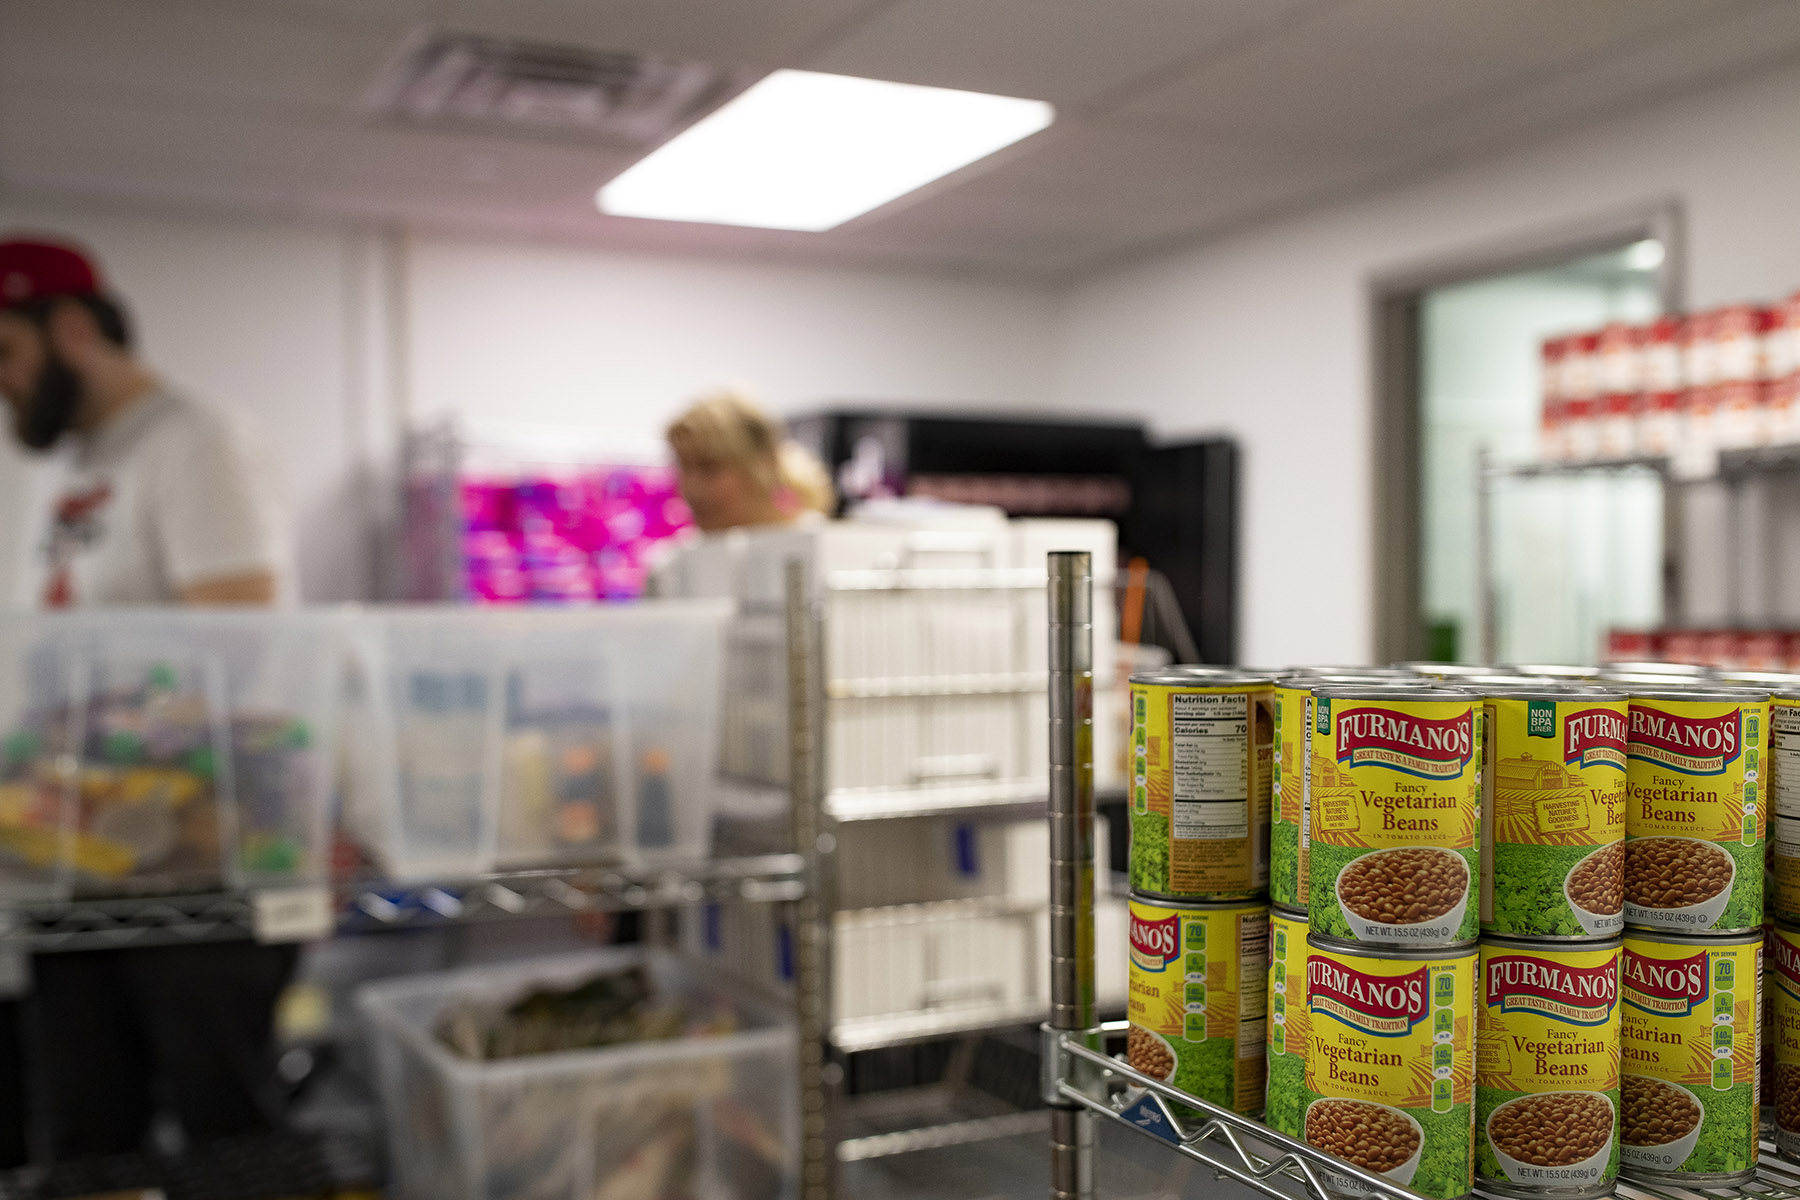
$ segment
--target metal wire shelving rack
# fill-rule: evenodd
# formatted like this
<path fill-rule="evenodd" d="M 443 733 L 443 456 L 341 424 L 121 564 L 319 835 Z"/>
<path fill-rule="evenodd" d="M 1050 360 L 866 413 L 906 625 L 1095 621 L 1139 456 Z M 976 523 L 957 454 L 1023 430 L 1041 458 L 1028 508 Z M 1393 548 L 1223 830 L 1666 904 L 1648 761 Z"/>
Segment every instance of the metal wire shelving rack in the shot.
<path fill-rule="evenodd" d="M 1210 1200 L 1345 1200 L 1345 1196 L 1398 1200 L 1427 1200 L 1419 1194 L 1241 1115 L 1137 1072 L 1106 1050 L 1126 1033 L 1125 1022 L 1098 1023 L 1094 1003 L 1092 696 L 1092 585 L 1087 554 L 1054 552 L 1049 559 L 1050 643 L 1051 1011 L 1043 1032 L 1043 1100 L 1050 1108 L 1050 1200 L 1091 1200 L 1105 1193 L 1096 1174 L 1096 1126 L 1128 1130 L 1133 1160 L 1179 1157 L 1205 1168 L 1214 1182 L 1204 1192 Z M 1619 1200 L 1800 1200 L 1800 1166 L 1778 1158 L 1774 1144 L 1764 1137 L 1755 1180 L 1735 1187 L 1620 1180 L 1614 1190 Z M 1199 1115 L 1177 1117 L 1171 1103 Z"/>

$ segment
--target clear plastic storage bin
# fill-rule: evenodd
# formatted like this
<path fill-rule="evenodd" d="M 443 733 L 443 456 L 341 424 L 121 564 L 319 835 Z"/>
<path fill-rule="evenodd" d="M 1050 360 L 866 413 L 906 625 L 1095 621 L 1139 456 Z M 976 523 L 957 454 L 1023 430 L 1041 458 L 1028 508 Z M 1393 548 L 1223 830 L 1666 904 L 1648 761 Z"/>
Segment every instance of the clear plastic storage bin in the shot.
<path fill-rule="evenodd" d="M 702 858 L 709 851 L 710 793 L 717 751 L 721 643 L 730 605 L 723 602 L 658 602 L 559 610 L 397 609 L 366 611 L 355 622 L 356 693 L 351 779 L 351 828 L 391 875 L 402 879 L 457 878 L 503 868 Z"/>
<path fill-rule="evenodd" d="M 329 831 L 342 681 L 342 615 L 328 612 L 113 610 L 12 617 L 0 626 L 0 888 L 13 899 L 194 891 L 323 880 L 329 876 Z"/>
<path fill-rule="evenodd" d="M 715 977 L 674 956 L 638 950 L 609 949 L 372 984 L 358 993 L 388 1123 L 394 1194 L 404 1200 L 771 1200 L 797 1195 L 798 1098 L 796 1033 L 774 1008 L 708 981 Z M 435 1028 L 450 1005 L 465 1001 L 501 1006 L 543 985 L 566 987 L 640 962 L 648 965 L 658 994 L 681 998 L 687 1007 L 729 1014 L 736 1030 L 711 1036 L 483 1061 L 463 1058 L 439 1040 Z"/>

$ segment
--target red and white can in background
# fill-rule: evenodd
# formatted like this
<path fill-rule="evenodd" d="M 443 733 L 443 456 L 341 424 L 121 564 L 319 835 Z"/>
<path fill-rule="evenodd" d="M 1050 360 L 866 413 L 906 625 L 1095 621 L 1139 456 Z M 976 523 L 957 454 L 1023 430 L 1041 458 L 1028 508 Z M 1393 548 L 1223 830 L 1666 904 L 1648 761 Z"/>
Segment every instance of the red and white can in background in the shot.
<path fill-rule="evenodd" d="M 1640 327 L 1615 322 L 1604 327 L 1597 336 L 1596 374 L 1598 397 L 1595 441 L 1598 455 L 1604 458 L 1623 458 L 1636 453 L 1637 412 L 1640 392 Z"/>
<path fill-rule="evenodd" d="M 1712 334 L 1712 313 L 1689 314 L 1683 323 L 1681 334 L 1683 384 L 1683 433 L 1679 449 L 1688 455 L 1703 457 L 1710 455 L 1716 450 L 1718 442 L 1716 385 L 1717 381 L 1717 346 Z"/>
<path fill-rule="evenodd" d="M 1682 433 L 1682 397 L 1683 383 L 1681 342 L 1682 318 L 1671 315 L 1661 317 L 1639 329 L 1638 365 L 1641 391 L 1636 407 L 1637 429 L 1634 441 L 1635 453 L 1653 456 L 1667 456 L 1674 453 Z"/>
<path fill-rule="evenodd" d="M 1705 631 L 1689 629 L 1669 629 L 1661 632 L 1659 658 L 1663 661 L 1701 665 L 1703 660 Z"/>
<path fill-rule="evenodd" d="M 1787 660 L 1787 633 L 1777 630 L 1744 631 L 1739 636 L 1736 666 L 1746 670 L 1783 670 Z"/>
<path fill-rule="evenodd" d="M 1614 628 L 1608 630 L 1601 658 L 1603 662 L 1651 662 L 1663 659 L 1658 631 Z"/>
<path fill-rule="evenodd" d="M 1760 306 L 1744 304 L 1717 309 L 1708 317 L 1714 350 L 1717 444 L 1722 448 L 1745 448 L 1765 444 L 1769 435 L 1765 400 L 1765 339 L 1773 318 L 1769 310 Z"/>
<path fill-rule="evenodd" d="M 1599 371 L 1599 333 L 1591 332 L 1568 337 L 1562 376 L 1562 423 L 1568 459 L 1581 460 L 1595 458 L 1599 452 L 1598 430 L 1601 402 Z"/>
<path fill-rule="evenodd" d="M 1777 444 L 1800 442 L 1800 293 L 1773 307 L 1764 342 L 1764 366 L 1767 379 L 1767 423 L 1770 442 Z"/>
<path fill-rule="evenodd" d="M 1564 425 L 1563 397 L 1564 373 L 1569 341 L 1565 336 L 1545 339 L 1540 347 L 1540 382 L 1541 404 L 1539 455 L 1546 461 L 1562 461 L 1569 457 Z"/>

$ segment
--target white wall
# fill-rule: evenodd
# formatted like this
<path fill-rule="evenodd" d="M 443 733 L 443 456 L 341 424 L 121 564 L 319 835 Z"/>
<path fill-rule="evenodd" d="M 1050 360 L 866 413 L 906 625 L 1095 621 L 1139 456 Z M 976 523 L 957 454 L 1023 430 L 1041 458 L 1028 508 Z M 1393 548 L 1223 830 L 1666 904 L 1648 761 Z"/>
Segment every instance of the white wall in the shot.
<path fill-rule="evenodd" d="M 1058 404 L 1068 409 L 1103 406 L 1144 416 L 1166 435 L 1230 432 L 1244 446 L 1242 657 L 1253 662 L 1356 661 L 1372 653 L 1372 472 L 1379 461 L 1372 439 L 1370 282 L 1397 269 L 1674 198 L 1685 212 L 1687 299 L 1692 306 L 1787 295 L 1800 283 L 1800 154 L 1792 153 L 1800 114 L 1800 71 L 1790 70 L 1620 119 L 1422 182 L 1105 273 L 1071 289 L 1066 305 Z M 1717 565 L 1696 556 L 1697 574 L 1714 574 Z"/>
<path fill-rule="evenodd" d="M 374 533 L 401 424 L 441 416 L 571 426 L 598 438 L 653 443 L 666 423 L 698 390 L 727 381 L 748 385 L 779 412 L 834 401 L 1018 408 L 1042 403 L 1053 387 L 1055 300 L 1047 290 L 871 270 L 840 270 L 611 253 L 538 243 L 397 234 L 0 199 L 0 235 L 23 229 L 60 231 L 90 244 L 140 321 L 144 356 L 178 385 L 241 416 L 273 456 L 300 531 L 302 593 L 310 602 L 367 596 L 373 584 Z M 38 538 L 32 471 L 6 439 L 0 439 L 0 597 L 19 593 L 20 562 Z"/>
<path fill-rule="evenodd" d="M 419 237 L 409 243 L 410 407 L 420 418 L 440 413 L 610 427 L 626 437 L 653 438 L 697 391 L 726 382 L 741 382 L 779 413 L 832 401 L 1019 407 L 1040 404 L 1053 391 L 1055 299 L 1043 290 L 915 275 L 662 258 L 543 245 Z"/>

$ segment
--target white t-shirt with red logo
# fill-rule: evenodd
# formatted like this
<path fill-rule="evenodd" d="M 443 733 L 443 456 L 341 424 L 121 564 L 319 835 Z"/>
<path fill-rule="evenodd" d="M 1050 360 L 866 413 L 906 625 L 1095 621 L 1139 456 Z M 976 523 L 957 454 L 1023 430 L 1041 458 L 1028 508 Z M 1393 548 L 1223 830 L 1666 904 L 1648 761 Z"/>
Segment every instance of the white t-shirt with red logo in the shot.
<path fill-rule="evenodd" d="M 272 471 L 234 425 L 221 414 L 174 394 L 159 390 L 132 403 L 94 434 L 77 436 L 49 490 L 51 509 L 34 557 L 40 568 L 37 598 L 44 607 L 158 605 L 177 602 L 183 589 L 200 583 L 265 571 L 276 576 L 278 597 L 291 601 L 294 592 L 291 544 Z"/>

